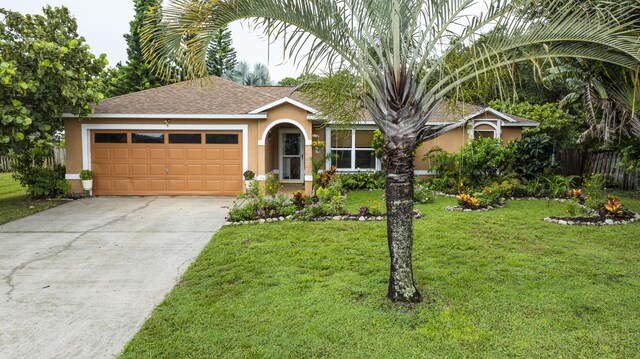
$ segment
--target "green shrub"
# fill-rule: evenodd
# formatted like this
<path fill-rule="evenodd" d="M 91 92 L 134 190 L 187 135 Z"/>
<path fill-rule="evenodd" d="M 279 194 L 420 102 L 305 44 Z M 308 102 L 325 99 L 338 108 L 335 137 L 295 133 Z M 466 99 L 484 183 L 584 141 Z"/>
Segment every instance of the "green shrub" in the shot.
<path fill-rule="evenodd" d="M 383 171 L 373 172 L 374 173 L 365 172 L 349 174 L 344 174 L 339 176 L 342 181 L 343 186 L 345 190 L 360 190 L 377 189 L 381 189 L 385 187 L 385 177 L 386 175 Z"/>
<path fill-rule="evenodd" d="M 440 181 L 432 181 L 434 189 L 451 191 L 454 183 L 456 190 L 461 182 L 466 186 L 475 189 L 480 188 L 500 177 L 502 173 L 505 173 L 508 164 L 507 157 L 508 150 L 504 147 L 499 139 L 483 138 L 478 138 L 465 145 L 460 148 L 460 152 L 456 154 L 450 154 L 439 148 L 435 148 L 431 150 L 423 157 L 423 161 L 430 161 L 432 170 L 436 172 L 436 178 L 440 178 Z"/>
<path fill-rule="evenodd" d="M 29 197 L 33 199 L 55 198 L 68 197 L 72 186 L 66 181 L 65 176 L 66 171 L 64 166 L 44 167 L 44 161 L 47 154 L 45 150 L 37 148 L 27 150 L 20 154 L 11 154 L 12 162 L 13 176 L 22 186 L 27 188 L 26 192 Z"/>
<path fill-rule="evenodd" d="M 416 182 L 414 186 L 413 198 L 415 202 L 420 203 L 431 203 L 435 200 L 435 195 L 434 191 L 430 190 L 426 183 L 420 183 Z"/>
<path fill-rule="evenodd" d="M 508 153 L 509 170 L 522 178 L 532 179 L 545 173 L 550 173 L 558 165 L 553 162 L 554 146 L 551 137 L 543 133 L 541 134 L 534 134 L 524 135 L 522 139 L 517 140 L 510 142 L 507 149 Z"/>
<path fill-rule="evenodd" d="M 571 217 L 581 216 L 585 216 L 589 214 L 588 213 L 586 209 L 580 205 L 579 200 L 576 198 L 569 198 L 565 203 L 565 212 Z"/>
<path fill-rule="evenodd" d="M 566 177 L 562 176 L 554 176 L 546 179 L 547 185 L 547 191 L 550 197 L 557 198 L 561 198 L 565 197 L 568 191 L 573 187 L 573 183 L 576 177 L 574 176 L 570 176 Z"/>
<path fill-rule="evenodd" d="M 264 191 L 266 195 L 275 196 L 279 193 L 281 186 L 281 184 L 279 180 L 276 176 L 272 174 L 268 174 L 265 183 L 264 187 Z"/>
<path fill-rule="evenodd" d="M 240 221 L 253 220 L 258 218 L 256 208 L 254 201 L 249 201 L 241 205 L 234 203 L 234 206 L 230 210 L 227 219 L 235 222 Z"/>
<path fill-rule="evenodd" d="M 83 180 L 89 180 L 93 179 L 94 173 L 90 170 L 82 170 L 79 175 L 80 179 Z"/>
<path fill-rule="evenodd" d="M 583 185 L 585 204 L 588 208 L 595 210 L 600 211 L 607 202 L 608 199 L 605 190 L 606 181 L 605 177 L 600 174 L 594 174 L 588 178 L 584 180 Z"/>

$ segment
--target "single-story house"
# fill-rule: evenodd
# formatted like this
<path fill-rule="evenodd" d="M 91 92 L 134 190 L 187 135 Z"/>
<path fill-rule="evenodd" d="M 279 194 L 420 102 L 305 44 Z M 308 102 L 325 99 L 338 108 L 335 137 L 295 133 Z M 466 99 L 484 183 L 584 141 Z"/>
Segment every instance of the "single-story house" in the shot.
<path fill-rule="evenodd" d="M 312 141 L 325 141 L 325 151 L 335 154 L 337 158 L 327 160 L 326 166 L 336 165 L 340 172 L 381 170 L 381 163 L 373 154 L 371 143 L 376 125 L 370 121 L 364 121 L 349 129 L 335 129 L 317 117 L 317 111 L 292 87 L 247 87 L 213 76 L 211 86 L 191 82 L 174 84 L 106 99 L 94 107 L 95 113 L 89 118 L 79 118 L 71 114 L 64 114 L 67 180 L 71 182 L 73 192 L 82 192 L 79 174 L 84 168 L 94 171 L 94 195 L 202 195 L 233 196 L 243 190 L 243 171 L 250 170 L 256 173 L 258 180 L 264 180 L 269 173 L 276 174 L 289 191 L 300 189 L 310 192 L 312 185 L 312 158 L 322 158 L 323 152 L 312 149 Z M 435 145 L 453 153 L 470 139 L 479 136 L 499 137 L 504 141 L 521 137 L 523 128 L 538 125 L 532 121 L 485 108 L 469 106 L 454 111 L 443 105 L 428 125 L 459 122 L 460 126 L 419 147 L 415 163 L 417 175 L 429 175 L 429 164 L 421 160 L 422 155 Z"/>

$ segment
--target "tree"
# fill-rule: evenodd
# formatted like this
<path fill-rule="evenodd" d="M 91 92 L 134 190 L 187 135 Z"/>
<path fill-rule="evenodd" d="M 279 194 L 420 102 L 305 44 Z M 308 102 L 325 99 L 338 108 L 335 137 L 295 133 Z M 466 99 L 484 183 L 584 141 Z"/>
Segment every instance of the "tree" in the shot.
<path fill-rule="evenodd" d="M 209 75 L 222 76 L 223 73 L 233 71 L 237 64 L 236 56 L 236 52 L 232 45 L 231 33 L 227 27 L 216 32 L 207 50 L 207 57 L 206 61 L 207 65 L 207 70 Z"/>
<path fill-rule="evenodd" d="M 135 13 L 134 18 L 130 23 L 130 32 L 124 35 L 127 45 L 127 55 L 128 59 L 125 65 L 118 63 L 115 67 L 108 69 L 105 73 L 101 75 L 101 88 L 107 97 L 116 96 L 161 86 L 171 83 L 176 81 L 166 79 L 156 74 L 145 60 L 142 51 L 140 41 L 140 32 L 144 22 L 145 17 L 145 13 L 155 6 L 160 6 L 162 0 L 134 0 Z"/>
<path fill-rule="evenodd" d="M 278 86 L 298 86 L 303 85 L 309 83 L 314 83 L 318 81 L 321 77 L 315 74 L 301 74 L 296 78 L 290 77 L 286 77 L 282 79 L 278 82 Z"/>
<path fill-rule="evenodd" d="M 634 69 L 640 62 L 637 37 L 628 36 L 628 29 L 637 25 L 637 19 L 630 18 L 628 9 L 612 3 L 605 10 L 593 5 L 588 11 L 574 12 L 572 6 L 563 6 L 541 20 L 538 12 L 521 6 L 524 1 L 490 1 L 487 11 L 477 15 L 469 15 L 474 1 L 434 0 L 317 0 L 223 0 L 212 2 L 173 0 L 169 4 L 161 25 L 145 28 L 145 53 L 164 76 L 175 76 L 171 69 L 164 65 L 164 59 L 171 57 L 184 63 L 191 78 L 206 75 L 203 50 L 209 44 L 204 41 L 180 41 L 187 34 L 204 39 L 232 20 L 253 19 L 254 25 L 272 38 L 282 38 L 292 57 L 302 56 L 306 61 L 306 73 L 320 66 L 349 71 L 357 80 L 357 88 L 362 89 L 360 100 L 384 136 L 382 161 L 386 171 L 387 238 L 390 255 L 390 273 L 388 296 L 392 301 L 415 302 L 422 298 L 414 283 L 412 267 L 414 150 L 421 143 L 450 129 L 445 126 L 425 126 L 440 104 L 448 97 L 454 96 L 461 85 L 470 80 L 481 78 L 487 72 L 517 63 L 529 61 L 539 63 L 553 56 L 596 58 Z M 454 68 L 447 66 L 446 57 L 453 51 L 458 51 L 463 47 L 470 48 L 468 61 Z M 498 36 L 486 36 L 480 44 L 475 42 L 488 26 L 498 26 L 506 29 Z M 336 106 L 319 108 L 328 116 L 337 120 L 350 119 L 331 115 Z"/>
<path fill-rule="evenodd" d="M 252 70 L 246 61 L 240 61 L 232 71 L 223 73 L 223 78 L 227 79 L 246 86 L 264 86 L 271 85 L 271 83 L 268 69 L 266 65 L 260 63 L 256 63 Z"/>
<path fill-rule="evenodd" d="M 62 128 L 61 116 L 63 112 L 71 112 L 81 117 L 87 117 L 92 111 L 90 104 L 99 101 L 104 96 L 95 89 L 95 80 L 107 63 L 105 55 L 100 55 L 97 59 L 91 52 L 83 37 L 78 35 L 76 22 L 66 7 L 54 8 L 48 6 L 43 9 L 43 15 L 25 15 L 0 8 L 0 18 L 4 18 L 0 25 L 0 122 L 0 155 L 12 149 L 21 152 L 26 148 L 44 145 L 54 140 L 54 134 Z"/>

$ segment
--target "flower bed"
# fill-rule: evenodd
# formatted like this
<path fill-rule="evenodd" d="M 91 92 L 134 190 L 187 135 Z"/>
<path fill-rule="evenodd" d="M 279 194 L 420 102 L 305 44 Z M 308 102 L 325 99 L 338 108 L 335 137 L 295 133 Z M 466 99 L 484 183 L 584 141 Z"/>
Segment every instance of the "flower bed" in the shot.
<path fill-rule="evenodd" d="M 618 216 L 607 216 L 597 215 L 585 217 L 548 217 L 543 219 L 545 222 L 563 225 L 572 225 L 593 226 L 614 225 L 629 224 L 640 220 L 640 214 L 629 211 L 625 211 L 624 215 Z"/>
<path fill-rule="evenodd" d="M 260 224 L 284 221 L 297 221 L 295 220 L 304 221 L 357 221 L 361 222 L 374 221 L 383 221 L 387 219 L 385 213 L 377 216 L 371 215 L 347 215 L 325 216 L 321 216 L 309 218 L 302 218 L 292 215 L 268 218 L 262 218 L 255 220 L 232 221 L 226 220 L 225 225 L 259 224 Z M 423 214 L 419 211 L 414 209 L 413 212 L 414 219 L 419 219 L 423 217 Z"/>

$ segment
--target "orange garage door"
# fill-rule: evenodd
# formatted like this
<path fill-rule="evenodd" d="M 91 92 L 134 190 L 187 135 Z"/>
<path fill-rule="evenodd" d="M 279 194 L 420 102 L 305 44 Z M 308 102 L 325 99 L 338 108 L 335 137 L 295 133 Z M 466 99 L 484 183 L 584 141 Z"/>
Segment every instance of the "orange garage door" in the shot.
<path fill-rule="evenodd" d="M 229 131 L 92 131 L 91 136 L 91 158 L 94 175 L 94 195 L 201 195 L 234 196 L 243 189 L 242 166 L 242 132 Z"/>

